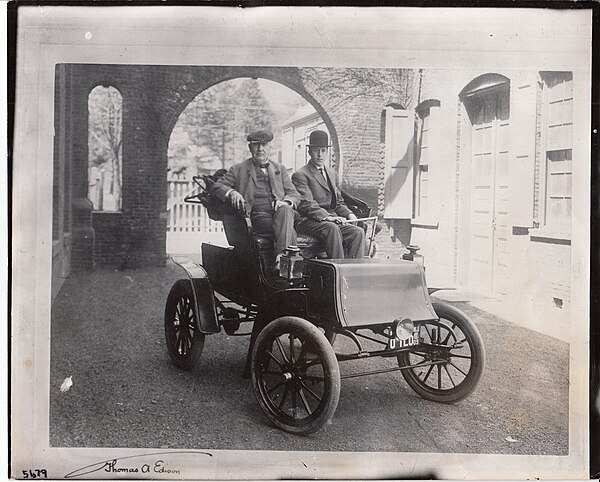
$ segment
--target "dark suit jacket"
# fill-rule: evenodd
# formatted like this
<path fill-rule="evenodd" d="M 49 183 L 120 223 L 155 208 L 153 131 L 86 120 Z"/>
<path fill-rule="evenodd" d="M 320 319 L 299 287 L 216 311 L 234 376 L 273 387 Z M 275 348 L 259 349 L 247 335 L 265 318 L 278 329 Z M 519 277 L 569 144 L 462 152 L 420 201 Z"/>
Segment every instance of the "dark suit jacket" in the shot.
<path fill-rule="evenodd" d="M 247 204 L 247 211 L 251 212 L 254 200 L 254 197 L 257 180 L 255 166 L 252 157 L 231 167 L 226 174 L 217 181 L 211 188 L 211 194 L 213 194 L 222 200 L 226 200 L 226 194 L 230 189 L 234 189 L 242 195 Z M 297 206 L 300 200 L 300 195 L 294 186 L 286 169 L 283 165 L 271 160 L 267 169 L 273 195 L 278 201 L 288 200 L 292 202 L 294 208 Z"/>
<path fill-rule="evenodd" d="M 325 169 L 333 186 L 335 192 L 332 193 L 327 182 L 323 177 L 317 167 L 310 162 L 304 166 L 292 175 L 292 181 L 296 187 L 301 196 L 301 201 L 297 209 L 301 215 L 317 221 L 321 221 L 334 213 L 339 216 L 346 218 L 351 212 L 344 202 L 339 188 L 337 172 L 327 167 Z M 331 200 L 335 198 L 335 208 L 331 209 Z"/>

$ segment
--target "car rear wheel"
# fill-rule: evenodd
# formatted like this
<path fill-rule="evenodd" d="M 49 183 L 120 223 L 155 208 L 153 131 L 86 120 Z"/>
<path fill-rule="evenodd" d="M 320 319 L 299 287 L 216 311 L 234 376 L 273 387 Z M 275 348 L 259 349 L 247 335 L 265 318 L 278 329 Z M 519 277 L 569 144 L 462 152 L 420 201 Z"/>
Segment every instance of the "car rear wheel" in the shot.
<path fill-rule="evenodd" d="M 402 370 L 402 374 L 411 388 L 423 398 L 440 403 L 455 403 L 470 395 L 476 387 L 483 373 L 485 362 L 485 351 L 481 337 L 475 325 L 464 313 L 452 306 L 445 303 L 433 303 L 433 307 L 440 321 L 429 321 L 418 324 L 421 339 L 421 343 L 409 351 L 403 352 L 397 357 L 399 366 L 408 368 Z"/>
<path fill-rule="evenodd" d="M 193 293 L 190 280 L 182 279 L 176 282 L 171 289 L 166 302 L 164 321 L 166 343 L 168 351 L 174 364 L 180 368 L 187 370 L 194 368 L 198 362 L 204 346 L 205 335 L 198 330 L 198 319 L 193 300 Z"/>
<path fill-rule="evenodd" d="M 252 357 L 252 383 L 257 400 L 263 412 L 275 426 L 290 433 L 306 435 L 319 430 L 331 419 L 339 401 L 341 384 L 339 366 L 332 348 L 324 334 L 315 326 L 301 318 L 286 316 L 270 322 L 260 333 L 255 344 Z"/>

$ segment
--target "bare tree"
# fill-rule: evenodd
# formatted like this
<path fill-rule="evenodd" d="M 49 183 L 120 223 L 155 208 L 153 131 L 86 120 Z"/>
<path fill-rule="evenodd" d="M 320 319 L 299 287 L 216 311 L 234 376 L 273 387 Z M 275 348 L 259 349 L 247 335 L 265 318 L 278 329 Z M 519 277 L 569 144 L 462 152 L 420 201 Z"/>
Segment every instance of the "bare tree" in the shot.
<path fill-rule="evenodd" d="M 118 90 L 113 87 L 98 86 L 91 91 L 88 98 L 88 156 L 90 168 L 94 166 L 100 168 L 104 173 L 109 172 L 110 176 L 109 194 L 113 196 L 117 210 L 121 205 L 122 152 L 122 97 Z"/>

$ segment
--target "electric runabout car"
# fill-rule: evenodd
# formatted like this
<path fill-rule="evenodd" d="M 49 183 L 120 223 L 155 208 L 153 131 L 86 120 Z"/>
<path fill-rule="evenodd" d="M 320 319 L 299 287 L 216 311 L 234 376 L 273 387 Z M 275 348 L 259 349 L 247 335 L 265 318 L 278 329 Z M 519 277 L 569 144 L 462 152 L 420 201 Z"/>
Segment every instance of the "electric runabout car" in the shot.
<path fill-rule="evenodd" d="M 282 258 L 278 272 L 274 272 L 271 240 L 252 235 L 247 219 L 233 212 L 210 197 L 206 188 L 211 180 L 205 175 L 201 193 L 188 196 L 187 202 L 200 202 L 206 206 L 211 217 L 222 220 L 230 247 L 202 244 L 202 265 L 185 258 L 172 258 L 188 275 L 175 282 L 167 298 L 164 322 L 167 347 L 173 362 L 182 369 L 191 369 L 199 362 L 206 336 L 219 333 L 222 329 L 228 334 L 234 334 L 242 323 L 253 323 L 249 363 L 253 389 L 260 407 L 268 419 L 280 429 L 297 434 L 308 434 L 319 430 L 333 417 L 340 395 L 342 378 L 400 371 L 410 387 L 423 398 L 440 403 L 455 403 L 470 395 L 476 387 L 484 371 L 485 353 L 481 337 L 474 323 L 463 313 L 449 304 L 431 301 L 422 264 L 410 259 L 392 260 L 369 258 L 350 260 L 319 259 L 318 241 L 299 237 L 299 249 L 292 249 Z M 339 365 L 359 360 L 358 364 L 374 358 L 395 360 L 377 368 L 368 362 L 368 369 L 341 373 Z M 357 209 L 363 219 L 374 220 L 360 200 L 348 197 L 347 203 Z"/>

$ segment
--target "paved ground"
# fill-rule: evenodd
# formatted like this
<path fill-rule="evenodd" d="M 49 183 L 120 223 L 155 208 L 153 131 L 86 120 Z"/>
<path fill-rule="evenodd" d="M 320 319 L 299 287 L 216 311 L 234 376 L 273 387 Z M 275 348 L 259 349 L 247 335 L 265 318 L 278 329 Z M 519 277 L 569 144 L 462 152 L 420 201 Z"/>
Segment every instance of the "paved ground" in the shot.
<path fill-rule="evenodd" d="M 164 341 L 162 318 L 167 293 L 174 280 L 181 277 L 179 268 L 171 267 L 122 271 L 101 270 L 73 274 L 66 282 L 53 306 L 50 411 L 50 440 L 52 446 L 284 450 L 433 452 L 567 455 L 568 451 L 568 392 L 569 344 L 515 325 L 464 303 L 455 303 L 476 321 L 486 346 L 487 367 L 479 387 L 470 397 L 452 407 L 422 400 L 407 386 L 399 372 L 343 380 L 339 405 L 330 425 L 308 437 L 293 436 L 273 428 L 261 413 L 248 380 L 241 378 L 248 338 L 218 334 L 207 337 L 201 365 L 194 372 L 183 372 L 170 363 Z M 61 394 L 59 386 L 67 376 L 72 376 L 73 387 Z M 368 363 L 389 363 L 385 359 Z M 342 365 L 342 372 L 353 368 Z"/>

